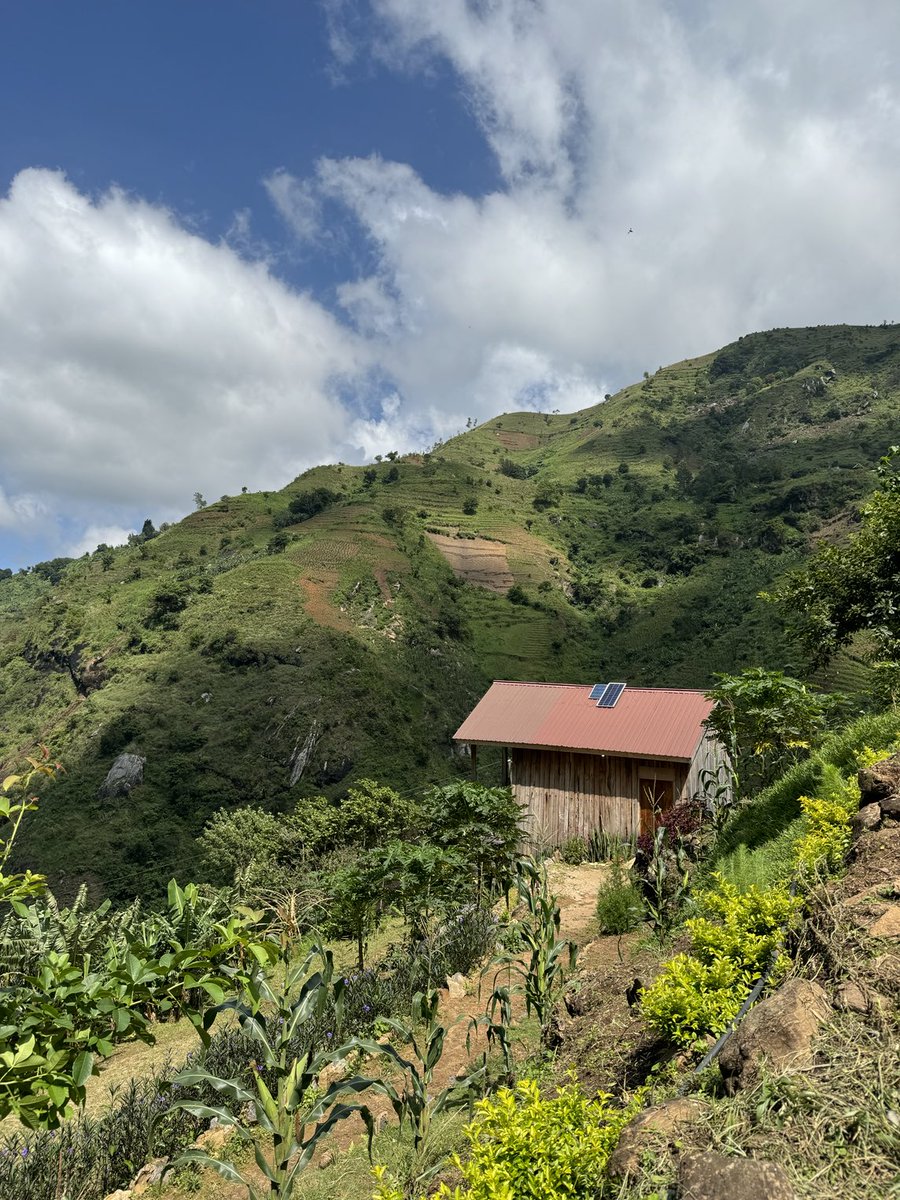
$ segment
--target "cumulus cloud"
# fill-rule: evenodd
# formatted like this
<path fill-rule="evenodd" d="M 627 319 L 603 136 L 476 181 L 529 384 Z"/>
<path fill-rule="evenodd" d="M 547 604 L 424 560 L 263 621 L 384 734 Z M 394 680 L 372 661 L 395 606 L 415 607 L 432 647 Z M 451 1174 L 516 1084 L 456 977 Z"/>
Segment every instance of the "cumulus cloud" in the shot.
<path fill-rule="evenodd" d="M 212 246 L 165 210 L 118 191 L 85 197 L 58 173 L 24 170 L 0 205 L 0 479 L 0 528 L 46 521 L 48 511 L 76 518 L 67 540 L 183 512 L 194 489 L 211 496 L 242 486 L 275 486 L 312 462 L 422 445 L 503 410 L 525 407 L 571 411 L 667 362 L 711 350 L 747 331 L 779 325 L 896 320 L 896 279 L 900 273 L 900 84 L 893 59 L 900 36 L 900 5 L 874 0 L 861 11 L 846 0 L 750 0 L 731 6 L 704 0 L 490 0 L 324 0 L 337 77 L 345 82 L 374 66 L 413 73 L 448 65 L 498 167 L 501 184 L 483 196 L 437 192 L 408 164 L 377 157 L 321 160 L 307 177 L 274 168 L 263 184 L 295 241 L 294 263 L 348 245 L 352 227 L 368 243 L 358 272 L 337 285 L 335 313 L 275 277 L 279 252 L 256 244 L 247 214 L 239 214 L 225 243 Z"/>
<path fill-rule="evenodd" d="M 900 35 L 900 8 L 885 1 L 868 7 L 865 22 L 849 3 L 783 5 L 769 0 L 722 6 L 695 0 L 635 0 L 631 4 L 578 0 L 562 5 L 529 0 L 372 0 L 380 24 L 370 51 L 395 70 L 417 71 L 436 59 L 450 64 L 496 158 L 504 185 L 484 196 L 438 194 L 408 165 L 378 158 L 322 160 L 301 195 L 317 194 L 351 213 L 375 250 L 375 269 L 345 283 L 337 292 L 348 318 L 370 345 L 407 404 L 481 417 L 515 405 L 575 408 L 665 362 L 704 352 L 749 331 L 779 325 L 893 319 L 900 257 L 900 156 L 896 151 L 900 93 L 891 50 Z"/>
<path fill-rule="evenodd" d="M 240 487 L 278 487 L 304 467 L 333 456 L 345 443 L 349 418 L 338 383 L 369 367 L 361 341 L 309 297 L 287 288 L 260 262 L 247 261 L 226 244 L 213 245 L 185 229 L 171 213 L 116 190 L 94 199 L 80 193 L 64 176 L 43 169 L 20 172 L 0 206 L 0 404 L 3 410 L 0 468 L 5 497 L 0 504 L 0 522 L 23 527 L 44 507 L 84 530 L 96 524 L 111 537 L 150 512 L 157 520 L 184 514 L 195 489 L 213 497 Z M 59 532 L 81 545 L 88 534 Z"/>

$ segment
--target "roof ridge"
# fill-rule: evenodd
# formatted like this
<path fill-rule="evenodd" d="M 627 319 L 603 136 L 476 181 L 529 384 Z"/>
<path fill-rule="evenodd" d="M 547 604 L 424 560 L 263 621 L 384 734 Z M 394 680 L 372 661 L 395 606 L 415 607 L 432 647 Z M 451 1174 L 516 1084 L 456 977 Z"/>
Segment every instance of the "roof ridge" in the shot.
<path fill-rule="evenodd" d="M 590 689 L 597 684 L 585 684 L 527 680 L 508 680 L 494 679 L 491 686 L 501 684 L 515 686 L 553 688 Z M 672 692 L 702 695 L 706 694 L 702 688 L 657 687 L 626 684 L 626 692 Z"/>

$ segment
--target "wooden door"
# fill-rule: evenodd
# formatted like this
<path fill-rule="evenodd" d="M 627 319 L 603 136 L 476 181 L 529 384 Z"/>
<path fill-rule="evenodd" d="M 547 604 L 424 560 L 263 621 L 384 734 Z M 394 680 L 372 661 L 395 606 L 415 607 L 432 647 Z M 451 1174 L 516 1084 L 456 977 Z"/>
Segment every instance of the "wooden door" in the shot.
<path fill-rule="evenodd" d="M 659 816 L 673 806 L 673 798 L 674 788 L 673 781 L 650 778 L 639 778 L 640 820 L 640 833 L 650 835 L 654 833 Z"/>

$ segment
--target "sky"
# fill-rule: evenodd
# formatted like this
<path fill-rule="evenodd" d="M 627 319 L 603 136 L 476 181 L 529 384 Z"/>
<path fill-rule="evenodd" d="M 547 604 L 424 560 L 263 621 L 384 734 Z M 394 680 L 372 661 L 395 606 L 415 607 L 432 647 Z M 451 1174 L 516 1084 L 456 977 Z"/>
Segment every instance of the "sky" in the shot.
<path fill-rule="evenodd" d="M 895 321 L 900 259 L 900 81 L 894 60 L 900 29 L 897 0 L 741 0 L 128 0 L 4 0 L 0 61 L 0 568 L 120 542 L 145 519 L 175 520 L 192 508 L 192 498 L 281 486 L 311 465 L 421 448 L 506 410 L 582 409 L 660 365 L 715 349 L 745 333 L 778 326 Z"/>

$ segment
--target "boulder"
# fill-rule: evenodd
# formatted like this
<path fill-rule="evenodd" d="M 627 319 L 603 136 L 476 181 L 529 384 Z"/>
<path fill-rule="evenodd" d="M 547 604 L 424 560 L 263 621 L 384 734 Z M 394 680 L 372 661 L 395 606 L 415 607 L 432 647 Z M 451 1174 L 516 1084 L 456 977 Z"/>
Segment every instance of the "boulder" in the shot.
<path fill-rule="evenodd" d="M 776 1072 L 808 1067 L 813 1061 L 812 1042 L 820 1026 L 830 1013 L 831 1005 L 823 988 L 814 982 L 795 978 L 789 980 L 777 991 L 750 1011 L 720 1054 L 719 1062 L 726 1092 L 730 1095 L 757 1082 L 760 1063 L 765 1059 Z"/>
<path fill-rule="evenodd" d="M 858 774 L 858 779 L 861 796 L 861 806 L 874 802 L 879 802 L 886 798 L 900 793 L 900 754 L 896 754 L 869 767 L 861 769 Z"/>
<path fill-rule="evenodd" d="M 734 1157 L 708 1151 L 688 1154 L 683 1158 L 679 1171 L 679 1200 L 795 1200 L 795 1193 L 782 1167 L 768 1161 Z"/>
<path fill-rule="evenodd" d="M 170 1160 L 166 1158 L 156 1158 L 147 1163 L 138 1173 L 132 1183 L 132 1195 L 137 1196 L 143 1195 L 148 1189 L 161 1182 L 165 1173 L 170 1167 Z"/>
<path fill-rule="evenodd" d="M 449 998 L 460 998 L 466 996 L 467 986 L 467 982 L 466 978 L 460 971 L 447 978 L 447 988 Z"/>
<path fill-rule="evenodd" d="M 900 820 L 900 794 L 895 794 L 879 801 L 880 809 L 883 817 Z"/>
<path fill-rule="evenodd" d="M 127 795 L 133 788 L 140 785 L 143 781 L 143 772 L 146 758 L 135 754 L 123 753 L 118 756 L 113 763 L 104 781 L 98 790 L 98 797 L 102 799 L 119 797 Z"/>
<path fill-rule="evenodd" d="M 882 817 L 882 809 L 878 803 L 874 802 L 863 806 L 851 818 L 851 829 L 854 837 L 860 837 L 864 832 L 876 829 L 880 825 Z"/>
<path fill-rule="evenodd" d="M 212 1157 L 216 1157 L 223 1149 L 232 1132 L 231 1126 L 216 1125 L 198 1136 L 194 1144 L 197 1148 L 201 1149 Z"/>
<path fill-rule="evenodd" d="M 870 937 L 877 938 L 893 939 L 900 938 L 900 904 L 892 904 L 887 906 L 881 914 L 866 928 Z"/>
<path fill-rule="evenodd" d="M 623 1130 L 616 1149 L 610 1157 L 607 1170 L 611 1177 L 618 1178 L 637 1173 L 642 1152 L 651 1145 L 656 1137 L 665 1137 L 669 1142 L 680 1126 L 690 1123 L 697 1118 L 704 1108 L 703 1102 L 695 1097 L 680 1097 L 644 1111 L 634 1118 Z"/>
<path fill-rule="evenodd" d="M 344 1079 L 347 1073 L 347 1063 L 345 1058 L 339 1058 L 329 1063 L 319 1072 L 318 1079 L 318 1085 L 321 1090 L 325 1091 L 332 1085 Z"/>

